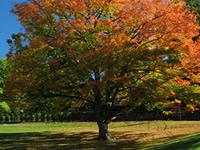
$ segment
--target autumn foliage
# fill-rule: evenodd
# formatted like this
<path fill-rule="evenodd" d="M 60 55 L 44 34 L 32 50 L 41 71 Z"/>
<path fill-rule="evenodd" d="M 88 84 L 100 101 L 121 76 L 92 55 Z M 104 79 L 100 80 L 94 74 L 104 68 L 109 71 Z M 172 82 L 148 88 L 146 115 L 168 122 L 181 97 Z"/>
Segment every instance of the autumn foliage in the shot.
<path fill-rule="evenodd" d="M 195 42 L 191 39 L 198 34 L 199 27 L 196 20 L 196 16 L 186 8 L 186 4 L 182 1 L 175 2 L 172 0 L 165 1 L 161 0 L 32 0 L 26 3 L 16 4 L 13 11 L 18 17 L 18 19 L 24 27 L 26 32 L 17 39 L 23 44 L 16 45 L 16 39 L 10 42 L 11 47 L 9 55 L 9 59 L 12 65 L 10 80 L 15 81 L 8 85 L 8 91 L 16 93 L 21 91 L 26 93 L 30 97 L 64 97 L 68 103 L 78 106 L 87 105 L 91 108 L 95 108 L 94 112 L 97 117 L 97 122 L 99 126 L 99 139 L 106 139 L 107 135 L 107 125 L 114 114 L 111 110 L 115 110 L 115 106 L 135 107 L 138 104 L 142 104 L 149 105 L 151 100 L 162 99 L 159 95 L 166 90 L 162 85 L 173 78 L 184 80 L 176 75 L 183 71 L 199 81 L 198 74 L 199 76 L 199 41 Z"/>

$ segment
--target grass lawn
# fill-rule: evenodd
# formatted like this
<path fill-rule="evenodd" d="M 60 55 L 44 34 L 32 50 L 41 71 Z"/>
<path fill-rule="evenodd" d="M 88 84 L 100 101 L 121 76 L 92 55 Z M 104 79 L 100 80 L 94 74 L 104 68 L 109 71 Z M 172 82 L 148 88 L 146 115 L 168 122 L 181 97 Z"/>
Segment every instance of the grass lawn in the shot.
<path fill-rule="evenodd" d="M 200 122 L 196 121 L 145 121 L 141 122 L 117 122 L 110 124 L 110 131 L 112 135 L 116 138 L 116 142 L 107 142 L 107 143 L 96 141 L 95 139 L 97 136 L 97 127 L 95 123 L 82 123 L 78 122 L 70 123 L 35 123 L 13 124 L 6 124 L 0 125 L 0 150 L 67 150 L 79 149 L 88 150 L 114 150 L 118 149 L 133 150 L 141 150 L 139 149 L 151 150 L 200 150 Z"/>

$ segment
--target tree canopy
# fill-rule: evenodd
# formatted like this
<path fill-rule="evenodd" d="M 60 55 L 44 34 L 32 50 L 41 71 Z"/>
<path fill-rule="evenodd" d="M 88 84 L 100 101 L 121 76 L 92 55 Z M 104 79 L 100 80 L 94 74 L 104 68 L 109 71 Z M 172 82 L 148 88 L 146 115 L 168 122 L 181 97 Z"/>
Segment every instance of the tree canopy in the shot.
<path fill-rule="evenodd" d="M 108 138 L 107 125 L 114 115 L 118 114 L 122 111 L 127 111 L 141 104 L 148 106 L 155 102 L 166 100 L 165 93 L 167 86 L 163 86 L 166 82 L 174 80 L 181 84 L 186 82 L 183 76 L 177 77 L 182 72 L 192 76 L 192 80 L 197 79 L 193 77 L 199 73 L 199 41 L 193 41 L 193 37 L 197 36 L 199 27 L 195 15 L 186 8 L 185 2 L 181 1 L 145 0 L 141 1 L 137 0 L 30 0 L 29 2 L 16 4 L 13 11 L 18 17 L 18 19 L 25 28 L 25 33 L 20 33 L 15 35 L 12 40 L 9 40 L 10 48 L 8 59 L 11 64 L 10 75 L 8 80 L 7 91 L 15 95 L 21 92 L 25 93 L 33 104 L 37 99 L 50 98 L 55 98 L 64 99 L 68 105 L 75 107 L 80 107 L 84 105 L 93 110 L 99 127 L 99 138 L 103 140 Z"/>

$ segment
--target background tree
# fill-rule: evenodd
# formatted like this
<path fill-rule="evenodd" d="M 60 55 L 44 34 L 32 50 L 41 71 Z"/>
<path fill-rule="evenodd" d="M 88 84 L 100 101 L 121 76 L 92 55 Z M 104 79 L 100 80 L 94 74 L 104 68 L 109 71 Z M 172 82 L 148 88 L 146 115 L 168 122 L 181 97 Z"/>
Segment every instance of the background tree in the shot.
<path fill-rule="evenodd" d="M 198 0 L 185 0 L 187 4 L 187 5 L 190 9 L 198 14 L 198 17 L 197 18 L 199 23 L 200 19 L 200 15 L 199 17 L 200 11 L 200 1 Z"/>
<path fill-rule="evenodd" d="M 26 3 L 16 4 L 13 11 L 18 17 L 18 19 L 25 28 L 25 33 L 14 37 L 9 41 L 11 48 L 8 59 L 11 64 L 10 75 L 7 83 L 7 91 L 15 95 L 18 93 L 25 93 L 29 101 L 34 104 L 38 100 L 54 98 L 63 99 L 69 106 L 78 108 L 82 106 L 86 106 L 94 111 L 99 129 L 99 140 L 105 140 L 109 138 L 108 129 L 108 123 L 112 120 L 113 116 L 117 115 L 123 111 L 127 111 L 141 104 L 149 105 L 161 100 L 164 92 L 157 92 L 166 90 L 161 86 L 176 75 L 176 70 L 182 68 L 176 65 L 181 63 L 183 59 L 191 55 L 193 56 L 199 45 L 191 39 L 198 34 L 198 27 L 195 16 L 187 10 L 183 1 L 178 2 L 158 0 L 145 0 L 141 1 L 135 0 L 42 0 L 32 0 Z"/>
<path fill-rule="evenodd" d="M 9 112 L 11 111 L 9 106 L 8 105 L 4 100 L 3 95 L 5 91 L 5 82 L 8 75 L 8 66 L 9 66 L 7 61 L 3 59 L 0 59 L 0 112 Z"/>
<path fill-rule="evenodd" d="M 7 69 L 8 66 L 7 61 L 2 59 L 0 59 L 0 94 L 3 94 L 5 85 L 3 84 L 5 84 L 5 80 L 8 74 L 7 70 L 8 68 Z"/>

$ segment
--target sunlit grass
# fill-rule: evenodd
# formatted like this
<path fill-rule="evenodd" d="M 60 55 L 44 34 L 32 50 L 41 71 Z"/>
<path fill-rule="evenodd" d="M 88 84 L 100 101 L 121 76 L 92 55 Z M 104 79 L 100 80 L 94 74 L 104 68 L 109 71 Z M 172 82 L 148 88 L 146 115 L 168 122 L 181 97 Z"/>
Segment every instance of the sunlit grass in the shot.
<path fill-rule="evenodd" d="M 180 142 L 184 141 L 183 146 L 186 142 L 187 145 L 187 138 L 182 139 L 187 136 L 200 133 L 200 122 L 196 121 L 142 121 L 138 122 L 134 121 L 135 122 L 115 122 L 110 124 L 109 127 L 111 134 L 115 137 L 116 141 L 114 142 L 102 143 L 94 139 L 97 137 L 98 131 L 96 123 L 92 122 L 82 122 L 60 123 L 32 123 L 10 124 L 6 124 L 0 125 L 0 149 L 38 149 L 79 149 L 117 149 L 148 149 L 146 148 L 155 149 L 159 149 L 162 147 L 166 149 L 169 145 Z M 199 136 L 195 136 L 195 138 L 188 137 L 190 142 L 193 139 L 199 138 Z M 198 145 L 198 143 L 193 143 L 193 146 Z M 179 147 L 182 144 L 178 144 Z"/>

